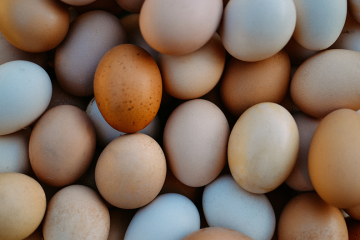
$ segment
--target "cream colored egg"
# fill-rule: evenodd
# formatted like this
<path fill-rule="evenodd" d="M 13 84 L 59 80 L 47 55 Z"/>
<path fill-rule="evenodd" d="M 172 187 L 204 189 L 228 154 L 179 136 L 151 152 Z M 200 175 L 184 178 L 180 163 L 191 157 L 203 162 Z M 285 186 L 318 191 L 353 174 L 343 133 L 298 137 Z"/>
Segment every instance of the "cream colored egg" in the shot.
<path fill-rule="evenodd" d="M 333 44 L 340 34 L 345 22 L 347 11 L 347 0 L 334 0 L 330 1 L 326 0 L 320 0 L 316 1 L 310 0 L 294 0 L 297 18 L 293 38 L 302 46 L 313 51 L 323 50 L 329 47 Z"/>
<path fill-rule="evenodd" d="M 291 172 L 295 164 L 299 148 L 299 132 L 295 121 L 291 114 L 283 107 L 274 103 L 260 103 L 250 108 L 242 114 L 234 126 L 231 132 L 228 145 L 228 160 L 231 173 L 237 183 L 246 190 L 253 193 L 264 193 L 272 191 L 284 182 Z"/>
<path fill-rule="evenodd" d="M 220 30 L 221 36 L 225 49 L 234 57 L 240 60 L 247 61 L 259 61 L 270 57 L 280 51 L 287 43 L 291 37 L 295 28 L 296 16 L 295 6 L 292 0 L 275 0 L 271 1 L 261 0 L 230 0 L 226 6 L 224 11 L 223 18 Z"/>
<path fill-rule="evenodd" d="M 171 95 L 176 98 L 183 99 L 189 99 L 198 98 L 209 92 L 219 81 L 225 66 L 225 58 L 226 54 L 219 35 L 215 33 L 208 43 L 196 51 L 189 54 L 180 56 L 172 55 L 160 54 L 158 61 L 159 66 L 162 76 L 165 90 Z"/>

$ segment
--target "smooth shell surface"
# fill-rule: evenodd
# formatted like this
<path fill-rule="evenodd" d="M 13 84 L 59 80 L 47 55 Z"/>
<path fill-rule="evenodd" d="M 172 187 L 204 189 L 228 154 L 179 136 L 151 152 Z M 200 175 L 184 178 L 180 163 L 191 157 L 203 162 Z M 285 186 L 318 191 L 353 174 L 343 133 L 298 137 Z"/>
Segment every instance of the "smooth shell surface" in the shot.
<path fill-rule="evenodd" d="M 164 183 L 166 175 L 166 162 L 164 154 L 159 144 L 153 138 L 141 133 L 134 133 L 121 136 L 111 142 L 102 152 L 98 160 L 95 171 L 95 180 L 99 191 L 106 201 L 119 208 L 130 209 L 142 207 L 152 201 L 159 193 Z"/>
<path fill-rule="evenodd" d="M 238 184 L 246 190 L 255 193 L 264 193 L 272 191 L 283 183 L 290 174 L 295 164 L 299 148 L 299 132 L 295 121 L 291 114 L 283 107 L 274 103 L 260 103 L 250 108 L 242 114 L 236 123 L 231 132 L 228 145 L 228 160 L 231 173 Z"/>
<path fill-rule="evenodd" d="M 287 203 L 280 216 L 280 219 L 278 225 L 278 240 L 307 239 L 321 240 L 324 239 L 331 239 L 348 240 L 348 233 L 344 217 L 339 209 L 326 203 L 315 193 L 305 193 L 295 197 Z"/>
<path fill-rule="evenodd" d="M 177 107 L 171 114 L 166 123 L 163 136 L 164 150 L 172 173 L 183 183 L 189 186 L 196 187 L 204 186 L 214 180 L 220 173 L 226 162 L 226 147 L 230 130 L 226 117 L 220 109 L 214 104 L 209 101 L 201 99 L 195 99 L 186 102 Z"/>
<path fill-rule="evenodd" d="M 226 239 L 227 240 L 251 240 L 253 239 L 240 232 L 231 229 L 218 227 L 210 227 L 208 228 L 204 228 L 194 232 L 182 239 L 183 240 L 222 240 Z"/>
<path fill-rule="evenodd" d="M 300 110 L 308 115 L 318 118 L 322 118 L 334 110 L 342 108 L 348 108 L 358 111 L 360 108 L 360 103 L 358 93 L 360 89 L 360 69 L 357 64 L 360 59 L 360 53 L 355 51 L 340 49 L 333 49 L 321 52 L 310 58 L 301 65 L 296 71 L 290 84 L 290 92 L 292 100 Z"/>
<path fill-rule="evenodd" d="M 30 136 L 29 151 L 30 162 L 34 172 L 39 179 L 46 184 L 55 187 L 61 187 L 73 183 L 81 177 L 86 171 L 90 164 L 95 151 L 96 139 L 95 131 L 91 121 L 83 111 L 76 107 L 69 105 L 62 105 L 53 108 L 46 112 L 39 120 L 35 126 Z"/>
<path fill-rule="evenodd" d="M 61 239 L 74 240 L 84 239 L 85 240 L 107 240 L 110 226 L 110 219 L 109 210 L 99 195 L 93 190 L 85 186 L 79 185 L 72 185 L 64 188 L 57 192 L 50 201 L 48 207 L 43 224 L 43 231 L 44 239 L 49 240 L 57 240 Z"/>
<path fill-rule="evenodd" d="M 292 0 L 275 0 L 271 1 L 261 0 L 231 0 L 226 6 L 224 12 L 220 30 L 221 36 L 225 49 L 234 57 L 243 61 L 260 61 L 272 56 L 281 50 L 287 43 L 291 37 L 295 28 L 296 16 L 295 6 Z"/>
<path fill-rule="evenodd" d="M 0 135 L 10 134 L 30 125 L 32 123 L 45 111 L 50 101 L 52 93 L 52 89 L 50 77 L 45 70 L 35 63 L 20 60 L 5 63 L 0 66 Z"/>
<path fill-rule="evenodd" d="M 44 216 L 46 208 L 46 197 L 43 189 L 36 180 L 26 175 L 19 173 L 0 173 L 0 197 L 1 201 L 0 208 L 0 239 L 5 240 L 14 240 L 23 239 L 27 237 L 37 229 L 41 222 Z"/>
<path fill-rule="evenodd" d="M 139 131 L 147 126 L 155 117 L 160 107 L 162 92 L 162 80 L 160 71 L 155 61 L 150 54 L 140 47 L 130 44 L 122 44 L 111 49 L 104 55 L 99 64 L 96 71 L 94 81 L 94 94 L 99 109 L 105 120 L 114 128 L 119 131 L 127 133 L 133 133 Z"/>
<path fill-rule="evenodd" d="M 253 194 L 241 188 L 230 175 L 222 175 L 214 181 L 206 186 L 204 190 L 202 204 L 206 220 L 210 227 L 222 227 L 232 229 L 240 232 L 254 239 L 263 240 L 268 240 L 272 239 L 275 229 L 275 214 L 271 204 L 264 194 Z"/>
<path fill-rule="evenodd" d="M 148 205 L 139 210 L 132 219 L 126 232 L 124 240 L 151 240 L 155 239 L 160 240 L 174 240 L 181 239 L 192 232 L 197 231 L 200 227 L 200 216 L 196 207 L 192 201 L 182 195 L 174 193 L 167 193 L 159 196 Z"/>
<path fill-rule="evenodd" d="M 357 144 L 360 140 L 360 115 L 355 111 L 348 109 L 339 109 L 327 115 L 320 123 L 312 139 L 309 151 L 308 160 L 309 173 L 311 181 L 316 191 L 324 201 L 339 208 L 351 208 L 360 205 L 360 178 L 359 174 L 360 168 L 358 161 L 360 154 L 360 149 Z"/>
<path fill-rule="evenodd" d="M 66 5 L 56 0 L 2 0 L 0 3 L 0 30 L 6 39 L 17 48 L 29 52 L 45 52 L 58 46 L 65 37 L 69 28 L 70 19 L 68 10 Z"/>

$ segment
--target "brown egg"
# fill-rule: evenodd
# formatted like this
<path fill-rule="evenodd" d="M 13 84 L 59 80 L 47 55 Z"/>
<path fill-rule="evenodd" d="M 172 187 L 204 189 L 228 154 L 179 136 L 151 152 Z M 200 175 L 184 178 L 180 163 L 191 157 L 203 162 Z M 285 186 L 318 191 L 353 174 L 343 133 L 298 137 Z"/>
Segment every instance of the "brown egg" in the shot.
<path fill-rule="evenodd" d="M 290 73 L 291 67 L 289 57 L 285 51 L 280 51 L 280 52 L 271 57 L 261 61 L 255 62 L 245 62 L 232 58 L 225 68 L 221 83 L 221 87 L 220 91 L 222 100 L 227 108 L 233 115 L 238 117 L 248 108 L 258 103 L 265 102 L 271 102 L 280 103 L 285 97 L 290 81 Z"/>
<path fill-rule="evenodd" d="M 360 205 L 350 208 L 344 209 L 347 214 L 351 217 L 357 220 L 360 220 Z"/>
<path fill-rule="evenodd" d="M 76 107 L 68 105 L 61 105 L 48 110 L 39 120 L 31 133 L 29 147 L 29 157 L 32 168 L 37 177 L 44 183 L 54 187 L 64 186 L 72 183 L 79 179 L 86 171 L 90 164 L 95 150 L 96 138 L 95 131 L 91 121 L 85 112 Z"/>
<path fill-rule="evenodd" d="M 339 109 L 328 114 L 319 124 L 311 142 L 308 158 L 308 166 L 311 181 L 317 193 L 328 203 L 340 208 L 351 208 L 360 205 L 360 166 L 358 163 L 360 156 L 360 150 L 359 146 L 360 138 L 360 115 L 355 111 L 347 109 Z"/>
<path fill-rule="evenodd" d="M 348 240 L 348 233 L 344 217 L 339 209 L 326 203 L 315 193 L 304 193 L 293 198 L 285 207 L 281 214 L 278 226 L 278 240 L 306 239 L 317 240 L 330 239 Z"/>
<path fill-rule="evenodd" d="M 135 13 L 139 13 L 144 1 L 145 0 L 116 0 L 116 1 L 119 5 L 121 7 L 125 10 L 129 12 Z"/>
<path fill-rule="evenodd" d="M 119 208 L 132 209 L 141 207 L 152 201 L 159 193 L 164 183 L 166 174 L 166 162 L 164 154 L 159 144 L 153 138 L 141 133 L 134 133 L 121 136 L 117 138 L 107 145 L 101 154 L 98 160 L 95 171 L 95 180 L 99 191 L 106 201 Z"/>
<path fill-rule="evenodd" d="M 45 213 L 46 207 L 46 199 L 44 191 L 38 182 L 29 176 L 19 173 L 0 173 L 0 202 L 1 200 L 0 209 L 0 239 L 3 240 L 24 239 L 33 233 L 37 229 L 41 222 Z"/>
<path fill-rule="evenodd" d="M 114 15 L 108 12 L 99 10 L 95 10 L 83 14 L 76 18 L 72 23 L 65 39 L 56 49 L 54 64 L 55 71 L 59 84 L 69 93 L 76 96 L 88 96 L 93 94 L 93 87 L 94 75 L 98 64 L 105 53 L 112 48 L 120 44 L 125 43 L 127 39 L 126 34 L 118 18 Z"/>
<path fill-rule="evenodd" d="M 223 5 L 222 0 L 200 0 L 196 1 L 190 0 L 175 1 L 157 0 L 146 0 L 141 8 L 139 21 L 141 33 L 148 44 L 156 50 L 162 53 L 172 55 L 182 55 L 190 53 L 200 48 L 208 42 L 215 32 L 220 22 L 223 10 Z"/>
<path fill-rule="evenodd" d="M 109 125 L 119 131 L 127 133 L 133 133 L 139 131 L 147 126 L 155 117 L 159 109 L 162 95 L 162 81 L 159 69 L 155 61 L 150 54 L 140 47 L 130 44 L 122 44 L 113 48 L 106 53 L 101 60 L 97 68 L 94 81 L 94 94 L 99 110 Z"/>
<path fill-rule="evenodd" d="M 70 21 L 68 9 L 67 9 L 66 5 L 56 0 L 2 0 L 0 3 L 0 30 L 5 38 L 16 47 L 22 50 L 30 52 L 44 52 L 54 48 L 64 39 L 68 31 Z"/>
<path fill-rule="evenodd" d="M 63 239 L 73 240 L 86 239 L 107 240 L 110 226 L 110 217 L 108 208 L 98 194 L 93 190 L 85 186 L 77 185 L 72 185 L 64 188 L 56 193 L 49 203 L 43 224 L 43 231 L 44 239 L 48 240 Z"/>
<path fill-rule="evenodd" d="M 188 235 L 184 238 L 181 240 L 252 240 L 252 238 L 240 232 L 231 229 L 220 227 L 210 227 L 208 228 L 204 228 L 194 232 Z"/>
<path fill-rule="evenodd" d="M 318 118 L 322 118 L 334 110 L 342 108 L 349 108 L 355 110 L 360 110 L 360 103 L 358 93 L 360 87 L 358 62 L 360 61 L 360 53 L 352 50 L 336 49 L 332 49 L 318 53 L 301 64 L 295 73 L 291 81 L 290 88 L 291 97 L 295 105 L 303 112 L 308 115 Z"/>
<path fill-rule="evenodd" d="M 121 209 L 113 207 L 109 210 L 110 214 L 110 228 L 109 235 L 107 240 L 119 240 L 124 239 L 127 228 L 130 223 L 131 220 L 135 214 L 137 210 L 138 209 Z"/>

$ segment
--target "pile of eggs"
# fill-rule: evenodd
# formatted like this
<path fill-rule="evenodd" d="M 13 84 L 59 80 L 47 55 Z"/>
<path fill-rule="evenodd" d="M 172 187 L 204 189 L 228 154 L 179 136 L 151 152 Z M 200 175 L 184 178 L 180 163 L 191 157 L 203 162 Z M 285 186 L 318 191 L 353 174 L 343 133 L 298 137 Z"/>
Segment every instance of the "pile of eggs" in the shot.
<path fill-rule="evenodd" d="M 360 232 L 360 117 L 360 13 L 360 0 L 175 0 L 0 0 L 0 240 L 58 240 L 63 239 L 124 240 L 225 240 L 356 239 Z"/>

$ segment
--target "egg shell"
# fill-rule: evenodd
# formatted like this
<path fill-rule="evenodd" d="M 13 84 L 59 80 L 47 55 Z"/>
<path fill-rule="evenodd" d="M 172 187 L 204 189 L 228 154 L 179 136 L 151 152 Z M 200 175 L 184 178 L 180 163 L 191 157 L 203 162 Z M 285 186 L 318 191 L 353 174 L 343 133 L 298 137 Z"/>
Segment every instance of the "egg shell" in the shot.
<path fill-rule="evenodd" d="M 32 234 L 39 226 L 44 216 L 46 208 L 46 199 L 44 191 L 38 182 L 34 179 L 21 173 L 0 173 L 0 194 L 1 198 L 0 211 L 0 239 L 4 240 L 23 239 Z"/>
<path fill-rule="evenodd" d="M 360 167 L 357 163 L 360 156 L 360 149 L 357 144 L 360 139 L 360 115 L 355 111 L 348 109 L 339 109 L 328 114 L 320 123 L 314 134 L 309 150 L 308 161 L 309 172 L 311 181 L 316 191 L 324 201 L 339 208 L 351 208 L 360 205 L 360 186 L 359 175 Z"/>
<path fill-rule="evenodd" d="M 123 25 L 123 26 L 128 37 L 128 43 L 136 45 L 144 49 L 156 60 L 157 60 L 159 53 L 150 46 L 149 45 L 144 39 L 140 31 L 139 20 L 139 14 L 130 14 L 121 18 L 120 20 Z"/>
<path fill-rule="evenodd" d="M 211 227 L 207 228 L 204 228 L 192 233 L 181 240 L 224 240 L 222 239 L 231 240 L 251 240 L 253 239 L 237 231 L 231 229 L 216 227 Z"/>
<path fill-rule="evenodd" d="M 162 81 L 159 69 L 155 61 L 150 54 L 140 47 L 130 44 L 121 44 L 111 49 L 104 55 L 99 64 L 96 71 L 94 81 L 94 93 L 97 104 L 100 111 L 105 120 L 114 128 L 119 131 L 127 133 L 133 133 L 139 131 L 147 126 L 155 117 L 160 107 L 162 92 Z"/>
<path fill-rule="evenodd" d="M 111 204 L 119 208 L 132 209 L 141 207 L 152 201 L 159 193 L 164 183 L 166 175 L 166 160 L 163 152 L 159 144 L 153 138 L 141 133 L 134 133 L 121 136 L 117 138 L 107 145 L 101 154 L 98 160 L 95 171 L 95 180 L 99 191 L 103 198 Z"/>
<path fill-rule="evenodd" d="M 135 13 L 139 13 L 143 4 L 144 0 L 116 0 L 120 7 L 129 12 Z"/>
<path fill-rule="evenodd" d="M 322 0 L 317 1 L 307 0 L 294 0 L 296 11 L 297 20 L 296 21 L 296 26 L 292 37 L 304 48 L 316 51 L 323 50 L 329 47 L 333 44 L 340 34 L 345 22 L 347 11 L 347 0 L 336 0 L 332 1 Z"/>
<path fill-rule="evenodd" d="M 350 208 L 344 209 L 345 212 L 352 218 L 358 220 L 360 220 L 360 205 Z"/>
<path fill-rule="evenodd" d="M 269 240 L 273 237 L 275 229 L 275 216 L 274 211 L 267 197 L 263 194 L 254 194 L 247 191 L 240 187 L 230 175 L 226 174 L 219 177 L 211 183 L 206 186 L 204 190 L 202 202 L 204 214 L 205 214 L 206 220 L 210 227 L 222 227 L 232 229 L 240 232 L 254 239 L 263 240 Z"/>
<path fill-rule="evenodd" d="M 225 49 L 234 57 L 240 60 L 253 62 L 263 60 L 272 56 L 281 50 L 287 44 L 293 33 L 296 21 L 296 13 L 295 6 L 292 0 L 276 0 L 272 1 L 256 0 L 231 0 L 224 9 L 223 18 L 220 29 L 220 33 Z"/>
<path fill-rule="evenodd" d="M 76 107 L 69 105 L 62 105 L 53 108 L 46 112 L 39 120 L 31 133 L 29 145 L 29 155 L 32 168 L 37 177 L 46 184 L 55 187 L 61 187 L 73 183 L 81 177 L 86 171 L 90 164 L 95 151 L 96 139 L 96 134 L 91 121 L 83 111 Z"/>
<path fill-rule="evenodd" d="M 225 66 L 225 58 L 226 54 L 219 35 L 216 32 L 213 37 L 201 48 L 189 54 L 179 56 L 173 55 L 159 54 L 158 64 L 162 75 L 165 90 L 171 95 L 179 99 L 191 99 L 198 98 L 204 95 L 214 88 L 219 81 Z"/>
<path fill-rule="evenodd" d="M 138 209 L 122 209 L 114 207 L 113 206 L 110 210 L 109 208 L 110 216 L 110 228 L 109 235 L 107 240 L 118 240 L 122 239 L 123 240 L 127 229 L 129 224 L 137 210 Z"/>
<path fill-rule="evenodd" d="M 54 66 L 57 78 L 59 83 L 65 90 L 73 95 L 80 96 L 88 96 L 93 94 L 93 87 L 94 75 L 98 64 L 105 53 L 112 48 L 127 41 L 127 36 L 118 18 L 114 15 L 105 11 L 96 10 L 82 14 L 73 21 L 66 37 L 62 43 L 56 49 Z"/>
<path fill-rule="evenodd" d="M 360 1 L 358 0 L 349 0 L 348 3 L 348 10 L 349 12 L 355 20 L 359 23 L 360 23 Z"/>
<path fill-rule="evenodd" d="M 310 58 L 301 65 L 299 67 L 295 73 L 290 84 L 290 92 L 292 100 L 299 109 L 306 114 L 318 118 L 322 118 L 336 109 L 345 108 L 356 110 L 360 110 L 360 103 L 358 99 L 357 89 L 360 89 L 359 80 L 360 72 L 357 63 L 360 59 L 360 53 L 355 51 L 340 49 L 332 49 L 321 52 Z"/>
<path fill-rule="evenodd" d="M 281 214 L 278 226 L 278 240 L 301 239 L 341 239 L 348 240 L 348 233 L 344 217 L 339 209 L 324 202 L 317 194 L 312 192 L 313 193 L 303 193 L 293 198 L 285 207 Z"/>
<path fill-rule="evenodd" d="M 177 107 L 171 114 L 167 121 L 164 129 L 163 140 L 164 149 L 168 162 L 170 168 L 175 177 L 185 184 L 192 187 L 197 187 L 204 186 L 212 181 L 219 175 L 225 164 L 226 160 L 226 148 L 230 130 L 227 120 L 224 114 L 215 104 L 203 99 L 195 99 L 186 102 Z"/>
<path fill-rule="evenodd" d="M 301 112 L 293 114 L 294 119 L 297 125 L 299 132 L 299 150 L 297 158 L 296 163 L 291 173 L 287 179 L 286 179 L 285 183 L 293 189 L 299 191 L 313 191 L 314 189 L 311 182 L 308 169 L 308 157 L 309 149 L 313 135 L 314 135 L 315 131 L 321 120 L 309 116 Z"/>
<path fill-rule="evenodd" d="M 1 64 L 0 68 L 0 135 L 10 134 L 30 125 L 32 123 L 45 111 L 51 99 L 52 91 L 51 81 L 46 71 L 38 65 L 31 62 L 21 60 L 17 60 Z"/>
<path fill-rule="evenodd" d="M 299 132 L 295 121 L 291 114 L 283 107 L 275 103 L 261 103 L 253 106 L 244 112 L 235 124 L 230 134 L 228 145 L 228 161 L 231 173 L 234 178 L 239 185 L 246 190 L 253 193 L 264 193 L 272 191 L 283 183 L 290 174 L 296 162 L 299 148 Z"/>
<path fill-rule="evenodd" d="M 65 38 L 69 28 L 69 13 L 66 5 L 56 0 L 2 0 L 0 3 L 0 30 L 5 38 L 14 46 L 22 50 L 29 52 L 44 52 L 54 48 Z"/>
<path fill-rule="evenodd" d="M 191 200 L 179 194 L 173 193 L 167 193 L 159 196 L 146 206 L 138 210 L 137 212 L 131 221 L 126 232 L 124 240 L 136 240 L 140 239 L 145 240 L 151 240 L 155 239 L 160 240 L 172 240 L 181 239 L 187 235 L 199 229 L 200 227 L 200 218 L 198 210 Z"/>
<path fill-rule="evenodd" d="M 12 134 L 4 135 L 0 136 L 0 151 L 1 155 L 0 162 L 0 173 L 12 172 L 16 172 L 25 174 L 29 174 L 32 172 L 29 159 L 29 155 L 28 151 L 29 147 L 29 140 L 31 132 L 31 128 L 26 128 Z"/>
<path fill-rule="evenodd" d="M 91 240 L 95 239 L 102 240 L 107 240 L 110 226 L 110 217 L 108 208 L 97 193 L 93 190 L 85 186 L 79 185 L 71 185 L 62 189 L 53 196 L 49 203 L 43 224 L 43 231 L 44 239 L 49 240 L 58 239 L 79 240 L 77 239 Z"/>
<path fill-rule="evenodd" d="M 97 137 L 97 141 L 102 147 L 106 147 L 111 141 L 120 136 L 125 134 L 125 133 L 118 131 L 110 126 L 103 117 L 100 112 L 96 103 L 95 97 L 93 98 L 88 105 L 86 112 L 93 124 L 95 128 Z M 149 135 L 156 140 L 160 134 L 160 121 L 158 116 L 155 116 L 151 123 L 143 129 L 138 132 Z"/>
<path fill-rule="evenodd" d="M 301 65 L 304 61 L 318 53 L 318 51 L 315 51 L 307 49 L 303 47 L 298 43 L 295 41 L 293 37 L 289 40 L 289 41 L 284 48 L 284 50 L 288 53 L 290 60 L 291 64 L 297 66 Z"/>
<path fill-rule="evenodd" d="M 171 55 L 182 55 L 190 53 L 197 50 L 208 42 L 215 32 L 220 22 L 222 15 L 223 5 L 221 0 L 197 0 L 199 1 L 186 0 L 173 2 L 164 0 L 145 0 L 141 9 L 139 23 L 141 32 L 146 42 L 153 48 L 159 52 Z"/>
<path fill-rule="evenodd" d="M 247 109 L 256 104 L 263 102 L 272 102 L 279 103 L 284 99 L 288 89 L 290 81 L 290 74 L 291 66 L 289 57 L 285 51 L 280 51 L 280 52 L 271 57 L 261 61 L 253 62 L 245 62 L 232 57 L 225 68 L 220 84 L 220 92 L 222 101 L 226 107 L 234 116 L 238 117 Z"/>

